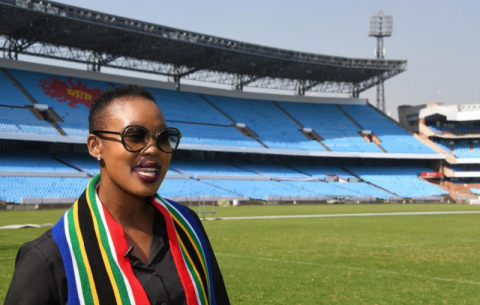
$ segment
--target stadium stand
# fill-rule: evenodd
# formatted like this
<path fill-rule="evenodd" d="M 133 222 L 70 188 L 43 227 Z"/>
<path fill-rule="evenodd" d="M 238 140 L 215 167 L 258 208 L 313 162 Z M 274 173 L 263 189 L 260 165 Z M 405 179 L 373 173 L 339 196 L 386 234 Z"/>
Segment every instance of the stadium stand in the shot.
<path fill-rule="evenodd" d="M 373 143 L 366 142 L 359 134 L 360 130 L 334 105 L 317 104 L 307 103 L 291 103 L 283 102 L 279 105 L 283 108 L 305 127 L 314 129 L 324 140 L 321 142 L 328 147 L 331 151 L 348 152 L 376 152 L 381 153 L 382 151 Z"/>
<path fill-rule="evenodd" d="M 31 106 L 32 104 L 25 96 L 12 82 L 4 73 L 1 69 L 0 71 L 0 105 L 5 106 L 12 106 L 23 107 L 27 105 Z"/>
<path fill-rule="evenodd" d="M 345 180 L 354 178 L 353 176 L 339 167 L 330 165 L 326 165 L 321 162 L 309 161 L 311 162 L 302 162 L 296 161 L 294 162 L 288 162 L 288 165 L 293 168 L 300 172 L 304 173 L 310 176 L 315 177 L 321 180 L 325 180 L 326 178 L 333 177 L 338 177 Z"/>
<path fill-rule="evenodd" d="M 165 90 L 154 88 L 147 88 L 152 93 L 163 112 L 166 118 L 170 121 L 220 125 L 231 126 L 232 122 L 204 100 L 198 94 L 186 92 L 180 92 L 169 90 Z"/>
<path fill-rule="evenodd" d="M 226 162 L 222 161 L 191 160 L 172 160 L 170 167 L 172 169 L 182 173 L 188 174 L 192 177 L 195 177 L 195 175 L 236 176 L 257 176 L 257 174 L 242 169 L 234 166 Z"/>
<path fill-rule="evenodd" d="M 418 176 L 421 172 L 431 172 L 432 170 L 427 168 L 407 166 L 405 167 L 387 167 L 365 166 L 363 167 L 349 167 L 349 170 L 356 174 L 364 180 L 391 191 L 400 196 L 406 198 L 421 197 L 438 196 L 443 194 L 447 194 L 447 192 L 434 185 L 419 179 Z"/>
<path fill-rule="evenodd" d="M 341 105 L 340 107 L 346 111 L 364 130 L 370 130 L 382 140 L 381 145 L 388 153 L 409 153 L 426 154 L 435 153 L 430 148 L 424 145 L 403 129 L 388 118 L 371 107 L 367 107 L 359 105 Z"/>
<path fill-rule="evenodd" d="M 299 131 L 300 127 L 297 125 L 270 101 L 247 99 L 234 98 L 210 95 L 204 96 L 221 110 L 232 118 L 238 123 L 244 123 L 258 135 L 260 140 L 269 148 L 292 150 L 299 150 L 326 151 L 317 141 L 309 140 Z"/>
<path fill-rule="evenodd" d="M 22 198 L 77 198 L 84 190 L 90 179 L 90 178 L 51 177 L 17 177 L 5 176 L 0 178 L 0 200 L 7 202 L 11 202 L 20 203 Z"/>
<path fill-rule="evenodd" d="M 57 131 L 49 122 L 37 119 L 29 108 L 0 107 L 0 128 L 1 132 L 12 133 L 24 134 L 28 134 L 54 136 L 59 136 L 59 133 Z"/>
<path fill-rule="evenodd" d="M 0 171 L 17 171 L 52 172 L 78 172 L 75 169 L 60 162 L 41 152 L 33 151 L 22 151 L 19 150 L 15 151 L 11 151 L 0 153 Z"/>
<path fill-rule="evenodd" d="M 169 198 L 176 197 L 191 197 L 193 201 L 198 197 L 234 197 L 239 195 L 226 189 L 220 188 L 204 182 L 193 179 L 166 179 L 162 184 L 158 192 L 162 196 Z"/>
<path fill-rule="evenodd" d="M 35 98 L 38 103 L 47 105 L 54 110 L 63 121 L 57 123 L 67 135 L 74 137 L 84 137 L 88 136 L 88 114 L 91 103 L 101 91 L 110 88 L 108 84 L 103 82 L 84 79 L 79 79 L 61 76 L 10 69 L 9 71 L 28 93 Z"/>
<path fill-rule="evenodd" d="M 220 126 L 200 124 L 181 123 L 168 121 L 168 125 L 179 128 L 182 134 L 182 144 L 195 144 L 200 145 L 223 146 L 257 148 L 263 148 L 263 146 L 261 145 L 252 138 L 243 135 L 232 126 Z"/>
<path fill-rule="evenodd" d="M 410 134 L 368 105 L 345 105 L 281 102 L 174 91 L 155 88 L 149 88 L 156 98 L 166 117 L 169 125 L 179 128 L 183 135 L 182 144 L 202 145 L 207 151 L 209 147 L 236 147 L 262 149 L 276 149 L 321 152 L 352 152 L 385 154 L 392 153 L 433 153 Z M 441 189 L 417 178 L 418 170 L 406 164 L 405 169 L 409 174 L 395 172 L 385 175 L 391 168 L 387 165 L 355 167 L 353 162 L 326 162 L 313 158 L 303 161 L 288 159 L 281 161 L 250 161 L 246 158 L 228 159 L 230 161 L 174 158 L 160 191 L 163 196 L 193 200 L 205 197 L 251 198 L 262 200 L 323 200 L 332 196 L 349 197 L 364 201 L 393 198 L 398 196 L 410 198 L 445 194 Z M 88 133 L 88 113 L 91 102 L 100 91 L 109 88 L 114 83 L 19 70 L 7 70 L 38 103 L 47 105 L 62 119 L 57 124 L 67 137 L 86 137 Z M 9 151 L 0 155 L 0 160 L 4 165 L 0 171 L 19 172 L 26 171 L 51 173 L 56 172 L 74 172 L 85 173 L 91 176 L 99 173 L 98 162 L 86 153 L 54 152 L 50 154 Z M 50 122 L 37 118 L 31 110 L 31 103 L 19 89 L 12 85 L 11 79 L 0 77 L 0 85 L 10 87 L 12 97 L 19 96 L 15 101 L 0 107 L 0 126 L 3 132 L 61 136 Z M 0 193 L 0 200 L 8 202 L 19 202 L 24 198 L 39 196 L 44 198 L 69 197 L 72 193 L 54 188 L 56 184 L 69 183 L 82 191 L 86 180 L 69 177 L 47 177 L 53 186 L 35 195 L 34 191 L 22 194 L 16 191 L 11 194 Z M 45 185 L 35 177 L 15 177 L 11 173 L 2 180 L 9 185 L 16 183 L 23 185 L 29 183 L 38 191 Z M 365 140 L 360 134 L 363 129 L 372 130 L 381 140 L 381 146 Z M 303 127 L 311 128 L 321 139 L 311 140 L 301 132 Z M 249 137 L 235 127 L 235 123 L 244 123 L 252 132 Z M 400 183 L 412 185 L 399 193 L 396 188 Z"/>

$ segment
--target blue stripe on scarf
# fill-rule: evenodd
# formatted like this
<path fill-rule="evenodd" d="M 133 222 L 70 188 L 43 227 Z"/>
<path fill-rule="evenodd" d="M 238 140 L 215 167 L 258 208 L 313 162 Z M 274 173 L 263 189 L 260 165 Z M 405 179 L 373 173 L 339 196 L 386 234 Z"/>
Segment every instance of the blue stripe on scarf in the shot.
<path fill-rule="evenodd" d="M 207 269 L 209 281 L 210 293 L 210 305 L 217 305 L 215 297 L 213 279 L 213 271 L 212 273 L 210 254 L 208 248 L 204 235 L 201 229 L 196 220 L 188 209 L 184 206 L 174 201 L 165 198 L 164 199 L 178 210 L 187 220 L 192 227 L 198 237 L 199 240 L 204 251 L 206 261 L 207 265 Z"/>
<path fill-rule="evenodd" d="M 65 271 L 66 272 L 68 287 L 68 305 L 79 305 L 80 303 L 76 285 L 75 276 L 70 249 L 66 238 L 65 231 L 65 219 L 66 215 L 64 215 L 52 229 L 52 235 L 61 253 Z"/>

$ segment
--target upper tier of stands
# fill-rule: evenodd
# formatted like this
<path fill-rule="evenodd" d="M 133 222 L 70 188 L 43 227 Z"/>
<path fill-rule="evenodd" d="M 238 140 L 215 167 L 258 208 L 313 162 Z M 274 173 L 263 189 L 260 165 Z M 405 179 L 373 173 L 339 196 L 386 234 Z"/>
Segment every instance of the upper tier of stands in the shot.
<path fill-rule="evenodd" d="M 387 152 L 394 153 L 416 153 L 420 154 L 429 153 L 427 154 L 435 153 L 432 149 L 422 143 L 394 122 L 371 107 L 367 107 L 359 105 L 341 105 L 341 108 L 345 110 L 364 130 L 370 130 L 379 137 L 382 142 L 380 144 Z"/>
<path fill-rule="evenodd" d="M 454 134 L 458 135 L 471 134 L 475 134 L 480 133 L 480 123 L 476 122 L 467 123 L 445 122 L 440 123 L 438 126 L 436 122 L 429 121 L 431 122 L 424 122 L 431 130 L 437 134 Z"/>
<path fill-rule="evenodd" d="M 111 87 L 106 83 L 92 80 L 71 78 L 62 76 L 10 69 L 9 71 L 12 76 L 19 81 L 25 90 L 40 104 L 46 104 L 53 109 L 64 122 L 57 122 L 67 135 L 75 137 L 84 137 L 88 136 L 88 116 L 90 105 L 99 93 L 102 91 Z"/>
<path fill-rule="evenodd" d="M 0 71 L 0 105 L 10 106 L 23 107 L 27 105 L 31 105 L 31 103 L 25 96 L 12 82 L 4 73 Z"/>
<path fill-rule="evenodd" d="M 269 148 L 280 149 L 288 149 L 314 151 L 326 151 L 317 141 L 309 140 L 298 130 L 301 128 L 270 101 L 246 99 L 208 95 L 205 97 L 238 123 L 244 123 L 258 135 L 260 140 Z"/>
<path fill-rule="evenodd" d="M 447 153 L 451 155 L 451 147 L 450 143 L 453 142 L 453 155 L 458 158 L 480 158 L 480 142 L 476 141 L 470 143 L 471 140 L 465 139 L 443 139 L 434 137 L 433 142 L 439 146 L 443 150 Z"/>
<path fill-rule="evenodd" d="M 338 109 L 336 105 L 317 104 L 307 103 L 291 103 L 283 102 L 279 105 L 299 121 L 304 127 L 311 128 L 324 139 L 322 142 L 333 151 L 344 152 L 374 152 L 381 153 L 380 148 L 373 143 L 367 142 L 358 135 L 360 131 L 356 125 L 351 121 Z"/>
<path fill-rule="evenodd" d="M 149 88 L 163 111 L 169 125 L 178 127 L 183 135 L 182 144 L 194 144 L 206 146 L 279 149 L 287 150 L 349 152 L 384 153 L 379 146 L 363 139 L 359 132 L 363 129 L 373 131 L 381 141 L 380 145 L 388 153 L 435 153 L 388 118 L 367 105 L 344 105 L 280 102 L 209 95 Z M 29 95 L 38 103 L 48 105 L 63 120 L 57 123 L 67 136 L 76 137 L 86 137 L 88 133 L 88 114 L 90 105 L 100 92 L 115 85 L 106 82 L 11 69 L 3 69 L 0 73 L 0 126 L 4 132 L 60 136 L 60 133 L 49 122 L 36 118 L 25 105 L 32 106 L 30 102 L 6 75 L 5 71 L 13 76 Z M 301 131 L 302 127 L 312 128 L 321 138 L 319 142 L 308 138 Z M 235 127 L 235 123 L 243 123 L 254 133 L 247 137 Z"/>

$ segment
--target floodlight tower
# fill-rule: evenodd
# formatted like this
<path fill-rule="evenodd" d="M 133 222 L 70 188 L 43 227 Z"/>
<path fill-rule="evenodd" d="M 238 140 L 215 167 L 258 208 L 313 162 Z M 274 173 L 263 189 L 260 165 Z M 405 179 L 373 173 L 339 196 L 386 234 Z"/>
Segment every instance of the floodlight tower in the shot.
<path fill-rule="evenodd" d="M 383 60 L 385 55 L 385 51 L 383 39 L 385 37 L 390 37 L 392 33 L 393 27 L 393 16 L 386 14 L 381 10 L 376 14 L 371 16 L 370 21 L 370 26 L 369 37 L 377 37 L 377 47 L 375 50 L 376 59 Z M 380 75 L 380 82 L 377 86 L 377 108 L 384 112 L 385 112 L 385 99 L 384 84 L 383 80 Z"/>

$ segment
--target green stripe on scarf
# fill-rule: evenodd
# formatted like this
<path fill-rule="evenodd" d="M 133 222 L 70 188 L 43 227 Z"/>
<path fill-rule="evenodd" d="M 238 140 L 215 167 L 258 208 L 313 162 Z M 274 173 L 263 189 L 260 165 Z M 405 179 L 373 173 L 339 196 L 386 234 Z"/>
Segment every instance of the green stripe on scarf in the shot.
<path fill-rule="evenodd" d="M 105 226 L 99 211 L 99 207 L 96 201 L 96 188 L 92 185 L 97 185 L 100 178 L 100 176 L 94 176 L 92 180 L 88 187 L 88 197 L 90 201 L 92 209 L 96 218 L 96 222 L 98 226 L 101 241 L 106 253 L 111 269 L 113 275 L 116 283 L 111 283 L 117 285 L 122 303 L 126 305 L 131 305 L 130 299 L 124 279 L 120 270 L 112 254 L 112 250 L 110 246 Z M 93 179 L 95 179 L 99 180 L 97 181 Z"/>
<path fill-rule="evenodd" d="M 71 241 L 73 252 L 73 256 L 75 260 L 75 264 L 77 265 L 80 278 L 82 292 L 85 304 L 93 304 L 93 298 L 85 265 L 82 256 L 80 249 L 79 240 L 78 238 L 73 214 L 74 214 L 74 208 L 72 207 L 68 212 L 67 216 L 68 220 L 68 224 L 69 236 Z M 78 202 L 74 203 L 78 205 Z"/>

